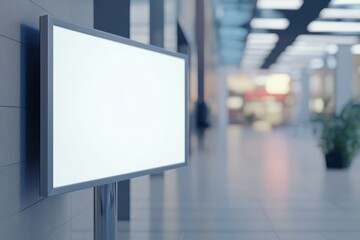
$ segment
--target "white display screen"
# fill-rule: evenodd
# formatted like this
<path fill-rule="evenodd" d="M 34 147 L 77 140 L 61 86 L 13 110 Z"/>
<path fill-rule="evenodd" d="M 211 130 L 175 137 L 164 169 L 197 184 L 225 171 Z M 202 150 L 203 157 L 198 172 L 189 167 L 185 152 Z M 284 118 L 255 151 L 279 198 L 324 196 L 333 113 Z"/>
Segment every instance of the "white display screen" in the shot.
<path fill-rule="evenodd" d="M 51 29 L 52 33 L 52 54 L 49 53 L 52 70 L 50 74 L 52 79 L 52 115 L 52 147 L 51 180 L 53 189 L 91 181 L 146 171 L 186 163 L 186 59 L 115 41 L 89 34 L 54 25 Z"/>

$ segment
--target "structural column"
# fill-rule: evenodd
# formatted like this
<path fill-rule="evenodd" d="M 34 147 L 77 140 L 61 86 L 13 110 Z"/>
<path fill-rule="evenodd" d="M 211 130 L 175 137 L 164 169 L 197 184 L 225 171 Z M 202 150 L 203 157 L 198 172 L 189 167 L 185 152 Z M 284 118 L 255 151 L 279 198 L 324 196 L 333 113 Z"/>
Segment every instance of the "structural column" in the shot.
<path fill-rule="evenodd" d="M 218 91 L 218 124 L 219 129 L 226 131 L 229 121 L 229 113 L 227 104 L 228 94 L 228 90 L 227 81 L 228 71 L 226 67 L 221 67 L 219 70 L 218 83 L 217 87 Z"/>
<path fill-rule="evenodd" d="M 353 57 L 351 51 L 351 46 L 347 45 L 340 45 L 336 56 L 337 60 L 337 66 L 335 72 L 335 112 L 340 113 L 342 109 L 353 97 Z"/>
<path fill-rule="evenodd" d="M 156 46 L 160 47 L 164 47 L 164 0 L 150 0 L 150 44 Z"/>
<path fill-rule="evenodd" d="M 94 28 L 114 34 L 124 37 L 129 38 L 130 32 L 130 0 L 108 0 L 104 1 L 98 0 L 94 0 Z"/>
<path fill-rule="evenodd" d="M 163 48 L 164 46 L 164 0 L 150 0 L 150 44 L 159 47 Z M 165 174 L 161 173 L 152 175 L 153 176 L 160 176 L 160 177 L 164 175 Z"/>
<path fill-rule="evenodd" d="M 94 28 L 114 34 L 124 37 L 129 38 L 130 32 L 130 0 L 94 0 Z M 126 180 L 118 183 L 118 197 L 118 220 L 130 220 L 130 180 Z"/>
<path fill-rule="evenodd" d="M 300 102 L 298 106 L 299 108 L 298 115 L 298 119 L 299 123 L 309 123 L 310 119 L 310 112 L 309 103 L 311 98 L 310 89 L 310 72 L 308 68 L 304 68 L 301 75 L 301 89 Z"/>
<path fill-rule="evenodd" d="M 218 128 L 220 132 L 218 139 L 218 145 L 225 153 L 227 150 L 227 141 L 228 137 L 227 133 L 229 121 L 229 111 L 228 107 L 227 102 L 229 95 L 228 84 L 227 86 L 228 69 L 224 66 L 219 68 L 217 80 L 218 99 L 217 122 Z"/>
<path fill-rule="evenodd" d="M 209 121 L 208 116 L 209 112 L 205 100 L 205 14 L 204 10 L 205 6 L 204 4 L 204 0 L 196 0 L 196 34 L 197 54 L 198 70 L 197 68 L 198 74 L 198 98 L 196 114 L 197 122 L 198 127 L 205 128 L 209 126 Z"/>

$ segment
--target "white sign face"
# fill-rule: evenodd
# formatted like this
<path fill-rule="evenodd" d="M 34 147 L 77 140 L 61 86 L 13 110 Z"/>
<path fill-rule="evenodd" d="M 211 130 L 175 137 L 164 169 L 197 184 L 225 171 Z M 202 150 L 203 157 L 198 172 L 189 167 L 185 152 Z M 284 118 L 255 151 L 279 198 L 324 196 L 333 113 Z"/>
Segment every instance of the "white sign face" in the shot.
<path fill-rule="evenodd" d="M 115 41 L 66 28 L 61 26 L 53 25 L 52 32 L 52 67 L 51 77 L 52 81 L 52 124 L 52 151 L 52 163 L 49 163 L 52 179 L 47 182 L 53 184 L 47 188 L 54 189 L 119 176 L 139 176 L 147 171 L 185 164 L 186 158 L 186 58 L 171 55 Z"/>

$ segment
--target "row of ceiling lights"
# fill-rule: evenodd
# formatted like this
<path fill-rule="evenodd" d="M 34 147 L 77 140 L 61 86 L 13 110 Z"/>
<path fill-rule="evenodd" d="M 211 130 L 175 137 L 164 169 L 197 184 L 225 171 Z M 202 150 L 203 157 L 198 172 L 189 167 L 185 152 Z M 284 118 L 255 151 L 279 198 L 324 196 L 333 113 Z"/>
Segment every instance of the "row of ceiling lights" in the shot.
<path fill-rule="evenodd" d="M 360 22 L 348 22 L 328 21 L 328 19 L 360 19 L 360 9 L 332 8 L 327 8 L 322 10 L 320 14 L 320 18 L 327 21 L 317 20 L 312 22 L 308 27 L 308 32 L 360 32 Z M 289 24 L 289 20 L 286 18 L 253 18 L 250 24 L 253 29 L 278 30 L 284 30 L 288 28 Z M 284 0 L 270 0 L 269 2 L 284 2 Z M 294 0 L 289 0 L 289 2 L 297 2 L 302 4 L 302 1 Z M 264 2 L 268 2 L 266 0 L 262 0 L 258 3 Z M 296 10 L 297 9 L 291 8 L 286 9 Z M 356 2 L 360 5 L 360 0 Z M 275 4 L 275 10 L 277 5 Z"/>
<path fill-rule="evenodd" d="M 244 57 L 241 63 L 240 68 L 244 69 L 260 68 L 262 63 L 275 46 L 279 39 L 278 34 L 266 33 L 250 33 L 248 36 L 246 45 L 244 53 Z"/>
<path fill-rule="evenodd" d="M 321 36 L 317 35 L 301 35 L 296 38 L 293 44 L 287 47 L 285 51 L 281 54 L 276 63 L 271 66 L 271 70 L 280 71 L 291 72 L 291 70 L 303 68 L 307 66 L 309 62 L 316 68 L 319 66 L 318 59 L 323 57 L 327 55 L 331 56 L 337 53 L 338 49 L 338 44 L 343 44 L 350 45 L 354 44 L 358 42 L 358 38 L 353 36 L 343 36 L 325 35 Z M 328 65 L 334 67 L 334 62 L 333 58 L 329 58 L 330 60 Z"/>
<path fill-rule="evenodd" d="M 274 69 L 288 65 L 295 65 L 299 68 L 305 66 L 313 57 L 322 56 L 334 44 L 341 44 L 343 40 L 349 44 L 353 44 L 358 42 L 358 37 L 337 37 L 332 35 L 326 36 L 317 36 L 305 35 L 297 38 L 293 45 L 288 47 L 281 55 L 276 63 L 271 67 Z M 360 7 L 360 0 L 332 0 L 330 4 L 331 8 L 326 8 L 321 11 L 320 16 L 321 20 L 316 20 L 309 24 L 308 29 L 309 32 L 332 32 L 345 33 L 360 32 L 360 22 L 347 21 L 349 22 L 329 21 L 329 19 L 349 19 L 353 20 L 360 19 L 360 9 L 354 8 L 354 6 Z M 290 23 L 287 18 L 253 18 L 250 25 L 253 29 L 272 30 L 282 30 L 287 29 Z M 296 10 L 300 9 L 303 4 L 303 0 L 257 0 L 257 9 L 269 9 Z M 261 57 L 256 57 L 246 52 L 245 50 L 243 59 L 240 66 L 243 69 L 256 69 L 260 68 L 265 59 L 271 51 L 278 39 L 272 43 L 271 48 L 258 45 L 258 51 L 263 49 Z M 248 39 L 246 45 L 246 49 L 253 44 Z M 337 8 L 340 6 L 348 6 L 349 4 L 353 8 Z M 302 61 L 297 61 L 299 54 L 303 55 Z M 313 45 L 307 47 L 309 51 L 304 50 L 309 43 Z M 262 38 L 267 34 L 257 35 Z M 268 34 L 272 39 L 275 34 Z M 314 44 L 314 41 L 321 41 L 317 44 Z M 292 58 L 293 63 L 287 61 Z"/>
<path fill-rule="evenodd" d="M 309 32 L 346 32 L 351 33 L 360 31 L 360 22 L 348 22 L 330 21 L 326 21 L 316 20 L 309 24 L 308 29 Z M 287 29 L 290 23 L 287 18 L 255 18 L 251 21 L 250 25 L 253 29 L 274 30 L 283 30 Z M 324 19 L 337 18 L 341 17 L 334 17 L 344 13 L 345 11 L 342 9 L 324 9 L 327 10 L 335 11 L 330 14 L 330 12 L 326 12 L 327 17 L 321 17 Z M 357 19 L 360 19 L 360 9 L 356 10 L 357 14 Z M 351 16 L 350 14 L 346 17 L 350 19 L 356 19 L 349 16 Z M 329 15 L 335 15 L 332 17 Z M 353 14 L 355 11 L 352 11 Z"/>

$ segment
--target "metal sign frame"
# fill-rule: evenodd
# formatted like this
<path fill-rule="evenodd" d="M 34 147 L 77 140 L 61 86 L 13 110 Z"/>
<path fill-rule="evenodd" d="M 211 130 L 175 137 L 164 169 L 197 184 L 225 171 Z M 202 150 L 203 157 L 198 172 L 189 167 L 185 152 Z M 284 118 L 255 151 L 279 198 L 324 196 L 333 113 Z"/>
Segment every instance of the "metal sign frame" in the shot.
<path fill-rule="evenodd" d="M 50 196 L 98 186 L 120 181 L 129 179 L 140 176 L 154 174 L 168 170 L 185 166 L 188 164 L 189 136 L 189 116 L 188 109 L 189 87 L 189 64 L 188 56 L 173 52 L 168 51 L 162 48 L 144 44 L 115 35 L 101 31 L 76 25 L 62 21 L 47 15 L 40 17 L 40 45 L 41 67 L 41 78 L 40 103 L 41 107 L 40 120 L 40 134 L 41 138 L 40 143 L 40 194 L 44 196 Z M 58 26 L 67 29 L 124 44 L 178 58 L 184 59 L 185 63 L 185 106 L 184 110 L 185 122 L 185 159 L 183 163 L 156 168 L 114 176 L 74 184 L 55 188 L 53 186 L 53 30 L 54 26 Z"/>

